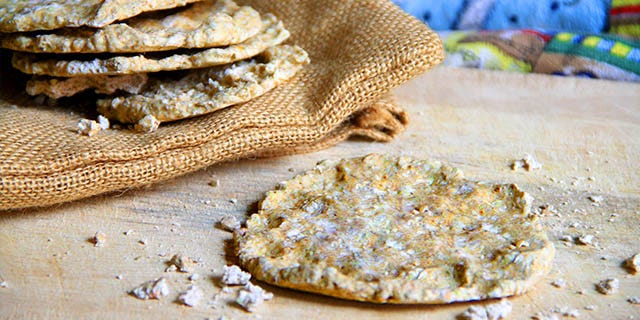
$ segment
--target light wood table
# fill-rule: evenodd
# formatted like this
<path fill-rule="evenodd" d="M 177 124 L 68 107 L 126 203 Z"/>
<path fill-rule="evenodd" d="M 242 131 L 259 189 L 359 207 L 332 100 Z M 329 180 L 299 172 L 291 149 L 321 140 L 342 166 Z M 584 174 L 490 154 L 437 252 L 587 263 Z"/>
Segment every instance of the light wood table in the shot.
<path fill-rule="evenodd" d="M 230 234 L 213 226 L 221 217 L 231 214 L 242 220 L 255 210 L 257 201 L 276 184 L 308 169 L 321 159 L 359 156 L 374 152 L 438 159 L 449 162 L 463 170 L 468 178 L 497 182 L 515 182 L 535 196 L 535 206 L 550 205 L 554 208 L 542 218 L 557 249 L 553 271 L 528 294 L 510 299 L 514 306 L 511 319 L 527 319 L 539 312 L 547 312 L 555 308 L 574 308 L 580 311 L 580 319 L 640 319 L 640 306 L 625 301 L 629 296 L 640 296 L 640 275 L 631 276 L 620 265 L 623 260 L 640 251 L 640 85 L 583 79 L 439 68 L 395 90 L 399 102 L 407 108 L 412 122 L 408 130 L 391 143 L 383 144 L 355 139 L 317 153 L 267 159 L 247 160 L 216 165 L 192 174 L 137 190 L 131 190 L 42 209 L 0 213 L 0 273 L 9 286 L 0 290 L 0 319 L 39 319 L 43 318 L 92 319 L 148 318 L 153 319 L 217 319 L 221 316 L 232 319 L 450 319 L 476 302 L 439 306 L 393 306 L 351 302 L 264 285 L 276 297 L 251 315 L 223 298 L 214 309 L 210 301 L 220 290 L 216 280 L 225 264 L 233 262 Z M 205 298 L 200 305 L 190 308 L 176 303 L 177 294 L 189 287 L 188 274 L 164 271 L 170 258 L 177 252 L 200 260 L 195 271 L 202 277 L 194 282 L 204 290 Z M 168 278 L 172 290 L 169 297 L 161 301 L 141 301 L 126 292 L 142 282 L 161 276 Z M 526 153 L 534 155 L 544 166 L 540 171 L 511 171 L 509 164 Z M 595 292 L 594 283 L 611 277 L 621 280 L 619 293 L 606 296 Z M 583 234 L 593 235 L 596 246 L 568 246 L 558 239 L 564 235 L 576 236 Z M 104 247 L 95 247 L 87 240 L 100 230 L 108 237 Z M 549 283 L 562 277 L 567 287 L 557 289 Z M 602 196 L 600 204 L 589 201 L 588 196 Z M 209 186 L 211 180 L 219 180 L 219 187 Z M 584 310 L 585 306 L 594 306 L 594 310 Z"/>

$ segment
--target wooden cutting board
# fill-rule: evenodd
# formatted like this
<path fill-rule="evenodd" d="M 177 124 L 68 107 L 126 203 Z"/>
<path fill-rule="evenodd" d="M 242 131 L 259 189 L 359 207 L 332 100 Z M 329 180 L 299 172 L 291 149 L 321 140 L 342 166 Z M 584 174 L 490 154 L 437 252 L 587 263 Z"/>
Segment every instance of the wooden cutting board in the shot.
<path fill-rule="evenodd" d="M 231 302 L 230 294 L 212 304 L 213 296 L 221 291 L 217 281 L 223 265 L 234 262 L 229 240 L 232 234 L 214 227 L 221 216 L 232 215 L 242 220 L 255 210 L 257 201 L 276 184 L 308 169 L 321 159 L 359 156 L 374 152 L 438 159 L 449 162 L 463 170 L 468 178 L 497 182 L 515 182 L 535 196 L 535 206 L 550 205 L 543 219 L 557 250 L 553 272 L 528 294 L 510 299 L 513 304 L 512 319 L 527 319 L 539 312 L 549 312 L 555 308 L 578 309 L 581 319 L 640 319 L 640 305 L 633 305 L 626 301 L 629 296 L 640 296 L 640 275 L 631 276 L 619 264 L 640 250 L 640 85 L 583 79 L 444 68 L 426 74 L 396 90 L 399 103 L 407 108 L 412 122 L 408 130 L 391 143 L 383 144 L 354 139 L 318 153 L 277 158 L 247 160 L 216 165 L 189 175 L 139 190 L 129 190 L 48 208 L 0 213 L 0 274 L 6 281 L 8 288 L 0 288 L 0 319 L 74 318 L 81 319 L 102 318 L 217 319 L 221 316 L 231 319 L 450 319 L 475 303 L 431 306 L 393 306 L 351 302 L 263 285 L 276 296 L 253 314 L 246 313 Z M 161 301 L 140 301 L 126 292 L 142 282 L 161 276 L 168 278 L 171 289 L 170 297 Z M 177 252 L 200 260 L 195 269 L 201 278 L 188 281 L 189 274 L 164 271 L 171 256 Z M 178 304 L 175 298 L 191 284 L 201 287 L 206 295 L 201 304 L 193 308 Z M 530 172 L 510 170 L 509 164 L 527 152 L 543 164 L 542 169 Z M 620 293 L 606 296 L 595 292 L 594 284 L 611 276 L 620 280 Z M 576 236 L 585 234 L 592 235 L 597 246 L 570 245 L 559 240 L 562 235 Z M 98 230 L 108 237 L 103 247 L 96 247 L 88 241 Z M 563 288 L 553 287 L 550 283 L 561 278 L 568 284 Z M 590 196 L 603 197 L 599 202 L 589 201 Z M 218 180 L 216 188 L 208 183 Z"/>

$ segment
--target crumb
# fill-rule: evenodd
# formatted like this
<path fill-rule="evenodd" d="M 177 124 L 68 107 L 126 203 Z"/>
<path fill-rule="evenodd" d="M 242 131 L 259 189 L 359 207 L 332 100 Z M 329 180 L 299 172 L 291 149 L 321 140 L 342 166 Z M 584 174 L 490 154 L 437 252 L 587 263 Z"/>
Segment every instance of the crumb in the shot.
<path fill-rule="evenodd" d="M 473 306 L 469 308 L 463 313 L 457 316 L 457 319 L 462 320 L 491 320 L 506 319 L 512 310 L 512 305 L 509 301 L 505 300 L 501 300 L 499 303 L 495 303 L 484 306 Z"/>
<path fill-rule="evenodd" d="M 7 288 L 9 287 L 8 284 L 4 278 L 0 276 L 0 288 Z"/>
<path fill-rule="evenodd" d="M 293 168 L 288 168 L 289 173 L 290 172 L 294 172 L 296 170 Z"/>
<path fill-rule="evenodd" d="M 97 121 L 101 129 L 101 130 L 105 130 L 109 129 L 110 125 L 110 124 L 109 120 L 105 117 L 101 115 L 100 114 L 97 118 Z"/>
<path fill-rule="evenodd" d="M 564 235 L 560 237 L 560 240 L 564 242 L 573 242 L 573 238 L 571 236 L 567 235 Z"/>
<path fill-rule="evenodd" d="M 542 164 L 541 164 L 532 156 L 528 154 L 525 154 L 524 158 L 519 160 L 515 160 L 511 165 L 511 169 L 515 171 L 522 168 L 526 170 L 527 171 L 531 171 L 542 168 Z"/>
<path fill-rule="evenodd" d="M 244 285 L 248 283 L 251 277 L 251 274 L 243 271 L 236 265 L 230 266 L 223 266 L 223 275 L 221 281 L 226 285 Z"/>
<path fill-rule="evenodd" d="M 592 196 L 594 195 L 588 197 L 588 198 L 591 202 L 596 203 L 600 203 L 605 199 L 601 196 Z"/>
<path fill-rule="evenodd" d="M 552 282 L 551 281 L 551 286 L 552 285 L 557 288 L 564 288 L 566 286 L 566 282 L 565 280 L 560 278 L 561 279 L 557 279 Z"/>
<path fill-rule="evenodd" d="M 168 295 L 170 291 L 167 282 L 164 278 L 159 278 L 144 283 L 129 292 L 129 293 L 133 295 L 139 299 L 145 300 L 150 299 L 160 299 L 163 297 Z"/>
<path fill-rule="evenodd" d="M 124 232 L 122 233 L 126 236 L 131 235 L 133 232 L 134 231 L 130 229 Z"/>
<path fill-rule="evenodd" d="M 177 271 L 177 267 L 174 265 L 172 264 L 166 268 L 165 269 L 164 271 L 167 272 L 173 272 Z"/>
<path fill-rule="evenodd" d="M 627 303 L 628 302 L 632 304 L 640 304 L 640 296 L 636 296 L 634 297 L 630 297 L 627 299 Z"/>
<path fill-rule="evenodd" d="M 194 286 L 190 286 L 187 290 L 187 291 L 181 294 L 177 299 L 185 305 L 192 307 L 198 304 L 202 298 L 203 294 L 202 290 L 198 287 Z"/>
<path fill-rule="evenodd" d="M 575 243 L 579 245 L 592 245 L 594 236 L 592 235 L 588 235 L 588 234 L 586 235 L 581 235 L 575 238 Z"/>
<path fill-rule="evenodd" d="M 238 222 L 236 218 L 233 216 L 229 215 L 222 218 L 219 223 L 220 225 L 224 230 L 232 232 L 241 227 L 240 222 Z"/>
<path fill-rule="evenodd" d="M 231 203 L 235 205 L 236 203 L 237 205 L 238 200 L 236 198 L 232 198 L 228 201 Z"/>
<path fill-rule="evenodd" d="M 212 187 L 216 187 L 220 186 L 220 183 L 218 179 L 216 179 L 211 181 L 207 184 Z"/>
<path fill-rule="evenodd" d="M 97 247 L 103 247 L 107 239 L 106 235 L 102 232 L 98 231 L 98 233 L 97 231 L 92 239 L 92 243 L 94 243 L 94 246 Z"/>
<path fill-rule="evenodd" d="M 191 272 L 194 270 L 192 270 L 194 266 L 197 262 L 193 259 L 189 257 L 184 256 L 180 254 L 175 254 L 170 261 L 170 263 L 176 267 L 181 272 Z"/>
<path fill-rule="evenodd" d="M 596 306 L 594 305 L 588 305 L 583 308 L 586 310 L 591 311 L 596 309 Z"/>
<path fill-rule="evenodd" d="M 142 239 L 138 240 L 138 242 L 139 244 L 144 246 L 145 245 L 147 244 L 147 240 L 145 239 Z"/>
<path fill-rule="evenodd" d="M 98 133 L 101 129 L 100 124 L 97 122 L 93 120 L 86 119 L 82 119 L 78 122 L 77 127 L 77 132 L 80 134 L 88 136 L 92 136 Z"/>
<path fill-rule="evenodd" d="M 636 254 L 625 261 L 624 264 L 625 268 L 632 274 L 636 274 L 636 273 L 640 272 L 640 253 Z"/>
<path fill-rule="evenodd" d="M 607 295 L 613 294 L 617 292 L 619 288 L 619 280 L 614 278 L 608 278 L 610 279 L 603 280 L 597 284 L 596 285 L 596 290 L 601 293 Z"/>
<path fill-rule="evenodd" d="M 123 276 L 119 274 L 120 275 L 116 275 L 115 278 L 119 280 L 120 280 L 124 277 Z"/>
<path fill-rule="evenodd" d="M 558 314 L 563 317 L 577 318 L 580 316 L 580 312 L 576 309 L 565 307 L 561 308 L 554 308 L 551 312 Z"/>
<path fill-rule="evenodd" d="M 200 275 L 196 273 L 195 273 L 191 275 L 188 279 L 191 281 L 196 281 L 200 279 Z"/>
<path fill-rule="evenodd" d="M 236 302 L 246 310 L 252 312 L 261 304 L 266 300 L 270 300 L 273 298 L 273 294 L 266 291 L 259 286 L 248 283 L 239 291 L 236 300 Z"/>
<path fill-rule="evenodd" d="M 156 131 L 159 127 L 160 123 L 154 116 L 150 115 L 146 115 L 146 116 L 138 121 L 139 122 L 134 125 L 134 130 L 140 132 L 146 133 L 150 133 Z"/>

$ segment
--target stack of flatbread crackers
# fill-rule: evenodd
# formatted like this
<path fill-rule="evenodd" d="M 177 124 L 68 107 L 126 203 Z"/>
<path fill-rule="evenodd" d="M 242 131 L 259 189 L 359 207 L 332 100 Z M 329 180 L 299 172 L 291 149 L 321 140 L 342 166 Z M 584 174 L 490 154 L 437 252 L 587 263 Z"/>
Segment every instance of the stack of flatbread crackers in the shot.
<path fill-rule="evenodd" d="M 258 12 L 249 6 L 240 6 L 230 0 L 84 0 L 64 1 L 42 0 L 0 0 L 0 46 L 14 51 L 12 63 L 15 68 L 32 76 L 25 87 L 28 95 L 44 95 L 54 99 L 72 96 L 87 90 L 94 90 L 98 95 L 96 101 L 98 112 L 110 120 L 133 125 L 141 131 L 154 131 L 160 123 L 201 115 L 250 100 L 267 92 L 279 84 L 292 78 L 309 60 L 307 53 L 300 47 L 282 44 L 290 35 L 274 14 Z"/>

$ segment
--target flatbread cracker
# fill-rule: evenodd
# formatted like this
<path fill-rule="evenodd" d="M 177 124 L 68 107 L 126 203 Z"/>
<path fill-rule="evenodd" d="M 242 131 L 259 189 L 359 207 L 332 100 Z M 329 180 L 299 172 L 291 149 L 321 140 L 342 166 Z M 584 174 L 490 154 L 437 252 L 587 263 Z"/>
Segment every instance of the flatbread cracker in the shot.
<path fill-rule="evenodd" d="M 258 12 L 247 6 L 240 7 L 231 0 L 205 0 L 186 7 L 176 12 L 162 11 L 106 26 L 101 29 L 82 28 L 57 30 L 47 34 L 7 34 L 0 43 L 2 47 L 19 51 L 42 53 L 101 53 L 106 52 L 117 53 L 163 51 L 185 48 L 206 48 L 240 43 L 255 35 L 260 31 L 262 22 Z"/>
<path fill-rule="evenodd" d="M 112 76 L 100 75 L 92 76 L 81 76 L 66 78 L 34 77 L 26 83 L 26 92 L 30 95 L 37 95 L 42 94 L 55 99 L 72 96 L 83 91 L 90 89 L 94 89 L 96 93 L 107 94 L 113 94 L 119 90 L 134 94 L 139 93 L 144 87 L 148 79 L 146 74 L 143 73 L 139 74 Z"/>
<path fill-rule="evenodd" d="M 103 27 L 115 21 L 126 19 L 144 12 L 167 9 L 178 7 L 201 0 L 157 0 L 153 1 L 143 0 L 77 0 L 67 1 L 45 0 L 0 0 L 0 32 L 25 32 L 43 30 L 51 30 L 66 27 L 78 27 L 82 26 L 95 27 Z"/>
<path fill-rule="evenodd" d="M 293 77 L 303 66 L 309 63 L 308 54 L 298 46 L 279 45 L 268 49 L 254 59 L 242 61 L 236 64 L 188 71 L 187 75 L 177 80 L 155 78 L 151 78 L 146 89 L 141 94 L 97 100 L 98 111 L 107 118 L 125 123 L 135 123 L 147 115 L 151 115 L 161 122 L 171 121 L 208 113 L 233 105 L 248 101 L 267 92 L 283 82 Z"/>
<path fill-rule="evenodd" d="M 431 304 L 504 297 L 523 293 L 550 270 L 555 250 L 535 216 L 530 214 L 531 197 L 514 185 L 493 185 L 464 180 L 460 171 L 440 163 L 373 154 L 362 158 L 322 162 L 313 170 L 284 183 L 279 190 L 268 192 L 258 211 L 247 220 L 246 227 L 235 232 L 234 237 L 240 262 L 255 278 L 275 285 L 347 299 L 380 303 Z"/>
<path fill-rule="evenodd" d="M 145 55 L 127 56 L 120 56 L 108 58 L 98 58 L 90 60 L 60 60 L 65 57 L 56 57 L 56 59 L 42 59 L 40 55 L 15 52 L 12 60 L 13 66 L 24 73 L 62 77 L 66 77 L 82 75 L 110 75 L 154 72 L 172 70 L 193 69 L 225 64 L 250 58 L 262 52 L 268 48 L 282 43 L 289 37 L 289 33 L 275 16 L 268 14 L 263 17 L 262 22 L 263 27 L 260 33 L 242 43 L 218 48 L 213 48 L 187 53 L 165 52 L 156 54 L 156 56 Z"/>

